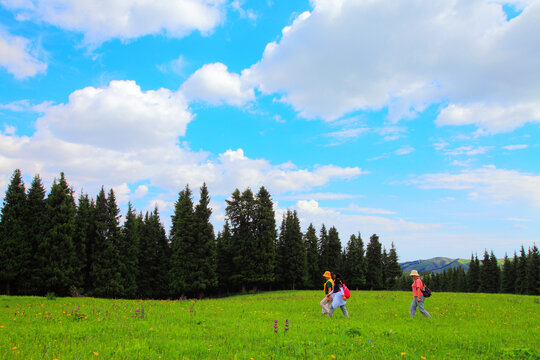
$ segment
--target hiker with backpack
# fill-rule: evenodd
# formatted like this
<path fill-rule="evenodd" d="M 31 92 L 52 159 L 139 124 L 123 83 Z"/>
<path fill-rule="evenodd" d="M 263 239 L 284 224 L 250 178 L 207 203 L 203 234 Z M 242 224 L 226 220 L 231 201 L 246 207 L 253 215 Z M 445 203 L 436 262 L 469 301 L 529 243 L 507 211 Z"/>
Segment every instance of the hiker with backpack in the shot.
<path fill-rule="evenodd" d="M 334 285 L 334 281 L 332 280 L 332 276 L 329 270 L 324 272 L 323 276 L 326 280 L 324 285 L 325 297 L 321 300 L 320 305 L 322 309 L 321 310 L 322 315 L 330 313 L 329 312 L 329 307 L 332 301 L 332 300 L 331 296 L 330 299 L 328 296 L 333 289 Z"/>
<path fill-rule="evenodd" d="M 329 317 L 332 317 L 334 310 L 339 307 L 342 311 L 345 317 L 350 318 L 346 306 L 346 301 L 350 296 L 350 292 L 344 283 L 341 275 L 337 272 L 335 273 L 334 288 L 330 295 L 333 295 L 332 304 L 330 308 L 328 313 Z"/>
<path fill-rule="evenodd" d="M 424 285 L 417 270 L 412 270 L 409 276 L 413 277 L 414 281 L 412 285 L 413 299 L 410 308 L 410 316 L 413 317 L 415 316 L 416 308 L 418 308 L 422 314 L 422 315 L 426 317 L 431 318 L 430 314 L 425 310 L 424 305 L 424 295 L 423 288 L 424 290 Z"/>

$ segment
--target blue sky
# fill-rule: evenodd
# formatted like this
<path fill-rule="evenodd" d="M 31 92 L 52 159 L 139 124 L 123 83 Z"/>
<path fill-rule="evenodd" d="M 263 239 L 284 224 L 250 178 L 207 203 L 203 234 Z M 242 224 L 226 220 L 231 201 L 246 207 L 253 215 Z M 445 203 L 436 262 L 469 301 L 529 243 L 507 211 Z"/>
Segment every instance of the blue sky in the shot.
<path fill-rule="evenodd" d="M 308 224 L 336 226 L 344 245 L 351 234 L 360 232 L 365 241 L 375 232 L 387 248 L 394 241 L 402 261 L 439 256 L 466 257 L 492 248 L 497 256 L 540 241 L 540 127 L 540 0 L 486 1 L 374 1 L 352 0 L 275 1 L 208 0 L 79 2 L 72 0 L 0 0 L 0 197 L 4 194 L 14 168 L 22 169 L 27 184 L 37 172 L 48 186 L 62 170 L 75 191 L 95 196 L 100 187 L 114 188 L 123 212 L 130 200 L 140 212 L 158 206 L 167 229 L 178 192 L 188 183 L 195 192 L 206 181 L 211 195 L 216 232 L 223 226 L 225 201 L 235 188 L 266 186 L 273 196 L 278 222 L 286 208 L 298 211 L 304 230 Z"/>

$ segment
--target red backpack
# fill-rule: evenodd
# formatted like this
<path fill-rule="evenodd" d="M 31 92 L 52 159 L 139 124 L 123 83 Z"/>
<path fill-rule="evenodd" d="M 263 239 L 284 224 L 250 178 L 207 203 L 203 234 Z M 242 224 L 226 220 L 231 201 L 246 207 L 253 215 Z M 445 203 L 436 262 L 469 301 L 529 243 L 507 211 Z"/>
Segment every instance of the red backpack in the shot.
<path fill-rule="evenodd" d="M 345 299 L 349 299 L 351 296 L 350 292 L 348 288 L 345 284 L 342 284 L 343 288 L 344 294 Z"/>

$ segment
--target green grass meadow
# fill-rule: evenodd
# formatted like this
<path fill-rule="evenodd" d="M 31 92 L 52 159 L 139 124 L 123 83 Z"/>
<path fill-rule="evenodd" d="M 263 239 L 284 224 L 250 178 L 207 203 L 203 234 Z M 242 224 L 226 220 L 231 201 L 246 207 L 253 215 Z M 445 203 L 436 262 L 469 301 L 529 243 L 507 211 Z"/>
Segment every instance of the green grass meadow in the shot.
<path fill-rule="evenodd" d="M 14 297 L 0 296 L 0 359 L 286 359 L 540 359 L 540 302 L 538 297 L 528 296 L 489 294 L 436 293 L 426 301 L 426 308 L 434 319 L 424 319 L 418 311 L 415 319 L 409 318 L 410 292 L 375 292 L 353 291 L 347 305 L 350 315 L 347 320 L 338 309 L 332 319 L 321 315 L 319 303 L 323 291 L 279 291 L 217 299 L 174 301 L 111 300 L 88 298 L 59 298 L 52 300 L 36 297 Z M 278 319 L 278 333 L 274 332 L 274 321 Z M 285 331 L 285 319 L 290 327 Z"/>

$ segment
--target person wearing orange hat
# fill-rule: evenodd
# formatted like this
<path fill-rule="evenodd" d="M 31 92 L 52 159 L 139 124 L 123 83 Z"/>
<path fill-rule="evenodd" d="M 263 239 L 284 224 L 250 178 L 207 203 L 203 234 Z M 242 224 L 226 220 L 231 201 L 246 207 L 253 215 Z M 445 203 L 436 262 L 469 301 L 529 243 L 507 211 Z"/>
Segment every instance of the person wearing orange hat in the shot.
<path fill-rule="evenodd" d="M 324 271 L 326 272 L 322 275 L 326 280 L 324 286 L 325 295 L 323 299 L 321 300 L 320 305 L 322 309 L 321 312 L 323 315 L 329 313 L 329 307 L 332 302 L 332 296 L 331 294 L 329 298 L 328 295 L 332 292 L 334 285 L 330 271 Z"/>
<path fill-rule="evenodd" d="M 417 270 L 412 270 L 410 275 L 414 280 L 412 286 L 413 298 L 410 309 L 410 316 L 413 317 L 415 316 L 416 308 L 418 308 L 422 315 L 426 317 L 431 318 L 430 314 L 425 310 L 424 305 L 424 298 L 422 290 L 423 288 L 423 284 L 419 274 Z"/>

